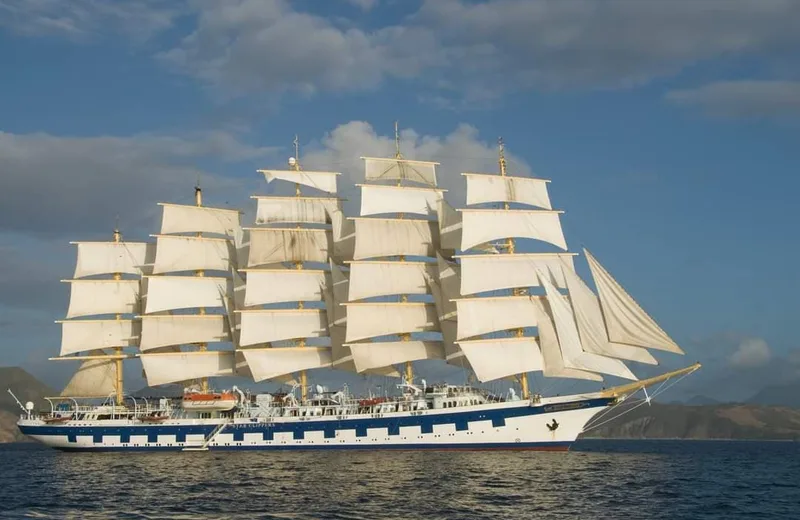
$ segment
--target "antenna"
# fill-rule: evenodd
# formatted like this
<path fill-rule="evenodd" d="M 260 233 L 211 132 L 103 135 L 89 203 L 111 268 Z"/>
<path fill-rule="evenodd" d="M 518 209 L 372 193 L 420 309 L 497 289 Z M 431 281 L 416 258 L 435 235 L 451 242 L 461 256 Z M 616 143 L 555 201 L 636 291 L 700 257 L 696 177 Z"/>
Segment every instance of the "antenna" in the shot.
<path fill-rule="evenodd" d="M 394 122 L 395 137 L 395 141 L 396 151 L 395 158 L 399 158 L 398 159 L 402 158 L 402 155 L 400 151 L 400 139 L 398 125 L 398 121 Z"/>
<path fill-rule="evenodd" d="M 200 174 L 198 171 L 197 178 L 195 188 L 195 205 L 198 206 L 202 206 L 202 190 L 200 184 Z"/>
<path fill-rule="evenodd" d="M 291 169 L 295 171 L 300 171 L 299 152 L 299 140 L 296 134 L 293 141 L 294 149 L 294 157 L 290 157 L 288 162 Z"/>
<path fill-rule="evenodd" d="M 499 152 L 499 161 L 500 173 L 502 176 L 506 176 L 506 162 L 504 144 L 503 138 L 499 136 L 498 140 Z"/>
<path fill-rule="evenodd" d="M 118 213 L 115 217 L 115 224 L 113 232 L 113 241 L 116 242 L 120 242 L 121 234 L 119 228 L 119 215 Z"/>

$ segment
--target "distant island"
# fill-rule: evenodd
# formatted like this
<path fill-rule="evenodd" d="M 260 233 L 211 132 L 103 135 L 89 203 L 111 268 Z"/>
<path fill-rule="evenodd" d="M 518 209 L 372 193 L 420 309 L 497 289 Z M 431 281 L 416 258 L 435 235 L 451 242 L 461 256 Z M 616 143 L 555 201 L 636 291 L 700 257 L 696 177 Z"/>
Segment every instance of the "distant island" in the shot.
<path fill-rule="evenodd" d="M 673 439 L 800 440 L 800 408 L 754 404 L 716 403 L 709 399 L 695 399 L 686 404 L 676 403 L 643 405 L 596 429 L 585 433 L 582 438 L 644 439 L 668 438 Z M 33 401 L 40 409 L 48 406 L 43 397 L 58 394 L 20 367 L 0 367 L 0 443 L 16 442 L 26 440 L 16 427 L 20 409 L 5 389 L 10 387 L 22 402 Z M 608 416 L 619 412 L 611 411 Z"/>

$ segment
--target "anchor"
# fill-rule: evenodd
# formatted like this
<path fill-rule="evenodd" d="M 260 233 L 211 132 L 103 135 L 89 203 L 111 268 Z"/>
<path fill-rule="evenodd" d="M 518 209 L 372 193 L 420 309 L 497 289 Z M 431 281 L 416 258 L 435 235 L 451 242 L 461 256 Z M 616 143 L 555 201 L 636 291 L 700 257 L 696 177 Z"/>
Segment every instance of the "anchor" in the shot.
<path fill-rule="evenodd" d="M 555 418 L 553 418 L 552 423 L 547 423 L 546 426 L 548 427 L 549 431 L 554 432 L 559 427 L 559 423 L 557 422 Z"/>

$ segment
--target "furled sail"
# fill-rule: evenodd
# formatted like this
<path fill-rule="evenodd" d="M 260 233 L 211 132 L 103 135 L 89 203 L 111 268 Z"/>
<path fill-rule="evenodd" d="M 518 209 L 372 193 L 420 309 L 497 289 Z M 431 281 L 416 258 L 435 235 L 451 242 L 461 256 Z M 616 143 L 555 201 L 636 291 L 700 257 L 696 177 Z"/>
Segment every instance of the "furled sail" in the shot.
<path fill-rule="evenodd" d="M 591 254 L 588 250 L 584 249 L 589 266 L 598 291 L 600 303 L 610 341 L 636 346 L 662 350 L 679 354 L 683 354 L 682 350 L 641 307 Z"/>

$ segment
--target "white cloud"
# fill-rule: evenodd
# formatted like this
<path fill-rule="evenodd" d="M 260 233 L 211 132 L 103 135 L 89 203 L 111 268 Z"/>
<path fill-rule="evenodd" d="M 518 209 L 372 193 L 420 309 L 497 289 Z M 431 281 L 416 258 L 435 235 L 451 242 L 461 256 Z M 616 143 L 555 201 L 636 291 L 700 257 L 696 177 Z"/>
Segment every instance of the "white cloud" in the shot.
<path fill-rule="evenodd" d="M 272 149 L 247 146 L 237 141 L 234 136 L 221 132 L 209 132 L 188 136 L 140 135 L 129 137 L 104 136 L 84 138 L 56 136 L 42 133 L 20 135 L 0 132 L 0 174 L 3 188 L 0 192 L 0 232 L 55 236 L 69 233 L 71 238 L 81 238 L 82 234 L 110 229 L 117 214 L 123 228 L 136 228 L 148 224 L 157 212 L 157 201 L 190 199 L 193 186 L 199 176 L 211 199 L 224 204 L 226 196 L 241 194 L 242 180 L 206 172 L 208 163 L 225 162 L 239 163 L 268 155 Z M 234 205 L 245 201 L 231 199 Z"/>
<path fill-rule="evenodd" d="M 446 197 L 451 204 L 464 207 L 465 199 L 465 182 L 460 173 L 477 171 L 496 172 L 498 168 L 497 157 L 497 144 L 480 139 L 477 128 L 463 124 L 445 136 L 422 135 L 411 129 L 401 131 L 400 151 L 406 158 L 441 162 L 437 170 L 438 185 L 448 190 Z M 394 134 L 379 134 L 369 123 L 362 121 L 352 121 L 337 127 L 311 146 L 311 150 L 301 154 L 302 165 L 308 169 L 323 169 L 340 171 L 344 174 L 340 182 L 344 186 L 351 186 L 347 192 L 349 214 L 356 214 L 358 210 L 358 193 L 351 185 L 364 182 L 364 166 L 360 156 L 391 157 L 395 152 Z M 529 166 L 512 153 L 506 153 L 509 167 L 515 174 L 530 174 Z"/>
<path fill-rule="evenodd" d="M 766 365 L 770 360 L 772 356 L 771 350 L 765 341 L 759 338 L 749 338 L 742 341 L 739 345 L 737 350 L 733 353 L 729 359 L 730 364 L 737 368 L 754 368 Z"/>
<path fill-rule="evenodd" d="M 775 117 L 796 115 L 800 114 L 800 81 L 767 81 L 741 80 L 739 81 L 723 81 L 710 83 L 694 89 L 676 90 L 667 93 L 666 98 L 671 103 L 684 106 L 699 107 L 710 115 L 726 117 Z"/>
<path fill-rule="evenodd" d="M 369 90 L 392 80 L 412 80 L 411 86 L 422 87 L 421 96 L 443 106 L 482 106 L 506 92 L 533 89 L 591 88 L 629 88 L 674 75 L 685 68 L 704 61 L 742 57 L 768 63 L 773 55 L 789 60 L 787 68 L 795 67 L 800 35 L 796 28 L 800 13 L 800 2 L 793 0 L 697 0 L 690 2 L 652 2 L 625 0 L 423 0 L 422 4 L 399 3 L 387 8 L 387 16 L 360 17 L 350 9 L 337 16 L 315 14 L 316 2 L 307 3 L 308 12 L 287 0 L 186 0 L 171 3 L 163 0 L 134 0 L 122 3 L 93 0 L 0 0 L 0 19 L 10 31 L 26 34 L 58 34 L 73 38 L 101 33 L 114 38 L 118 32 L 145 38 L 172 26 L 178 15 L 187 15 L 175 29 L 181 38 L 157 54 L 159 60 L 176 71 L 194 77 L 227 95 L 266 93 Z M 352 4 L 379 12 L 382 6 L 373 0 L 347 0 Z"/>
<path fill-rule="evenodd" d="M 89 39 L 101 33 L 110 34 L 122 33 L 136 40 L 143 40 L 170 27 L 178 13 L 174 3 L 170 4 L 161 0 L 127 0 L 123 2 L 117 2 L 101 0 L 0 0 L 0 25 L 15 33 L 27 36 L 55 35 L 75 39 Z"/>
<path fill-rule="evenodd" d="M 428 32 L 409 27 L 395 26 L 371 32 L 352 27 L 339 27 L 327 18 L 293 10 L 289 2 L 282 0 L 231 0 L 224 2 L 200 2 L 193 4 L 197 10 L 197 27 L 174 48 L 161 54 L 159 59 L 179 70 L 234 93 L 297 91 L 309 94 L 321 89 L 332 90 L 370 89 L 378 86 L 386 76 L 413 77 L 435 61 L 434 55 L 430 52 L 433 42 Z"/>
<path fill-rule="evenodd" d="M 609 0 L 601 4 L 588 0 L 490 0 L 479 2 L 460 0 L 425 0 L 420 10 L 374 31 L 356 27 L 348 20 L 342 27 L 330 19 L 297 11 L 285 0 L 196 3 L 198 27 L 177 46 L 161 57 L 181 71 L 233 92 L 266 92 L 370 89 L 391 78 L 413 79 L 441 94 L 428 96 L 436 101 L 463 95 L 469 103 L 495 98 L 505 92 L 533 88 L 625 88 L 646 83 L 657 77 L 670 76 L 697 62 L 724 57 L 797 49 L 800 39 L 794 23 L 800 15 L 800 3 L 790 0 L 745 1 L 735 0 L 699 0 L 692 2 L 637 2 L 626 0 Z"/>

